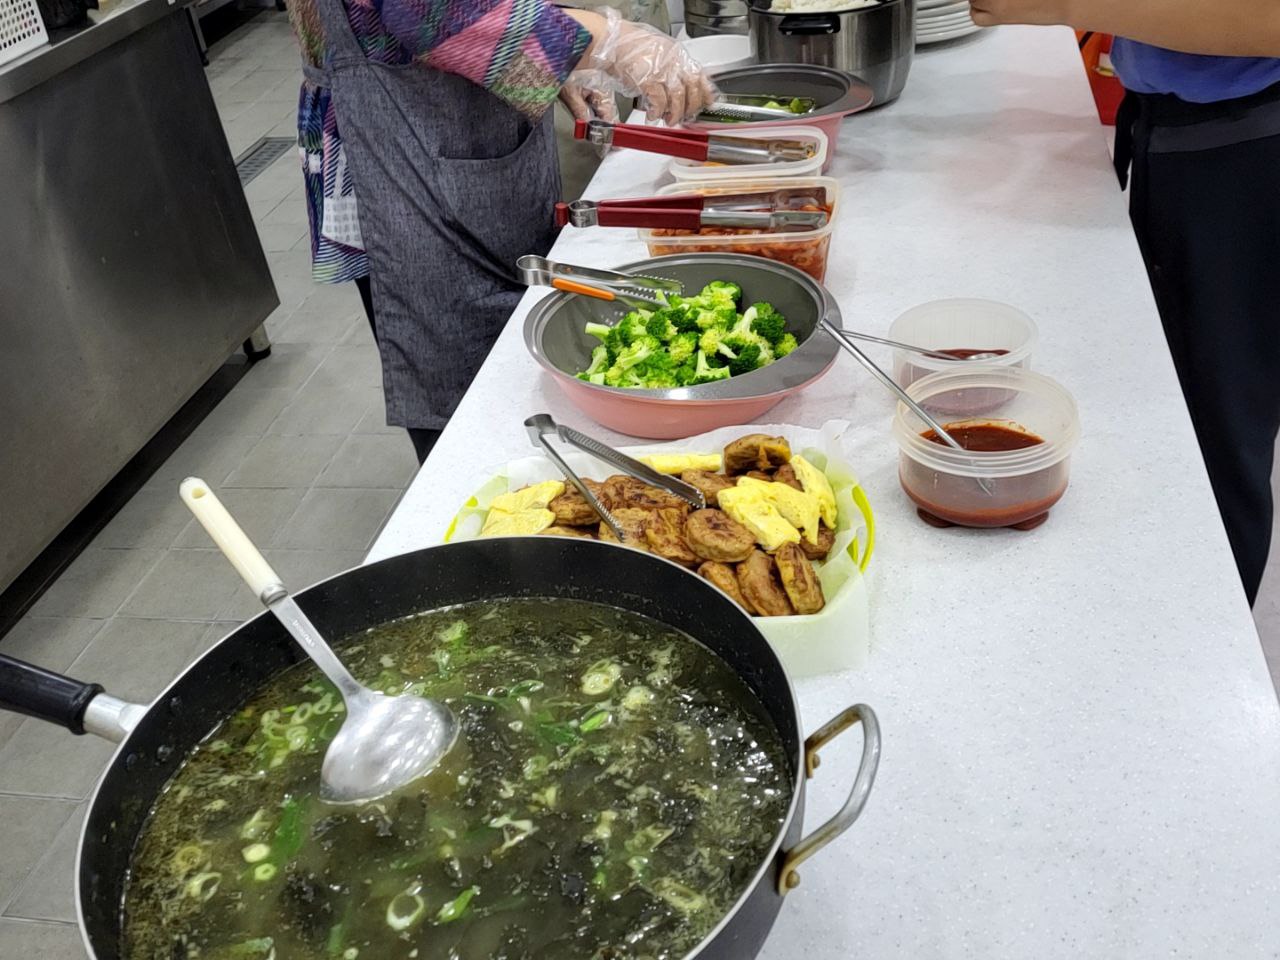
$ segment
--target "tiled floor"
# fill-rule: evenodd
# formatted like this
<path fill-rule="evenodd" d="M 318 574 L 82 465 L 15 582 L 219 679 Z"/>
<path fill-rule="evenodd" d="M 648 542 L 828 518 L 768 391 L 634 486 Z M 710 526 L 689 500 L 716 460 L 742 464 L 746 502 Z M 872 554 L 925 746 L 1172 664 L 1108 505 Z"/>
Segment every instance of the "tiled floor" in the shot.
<path fill-rule="evenodd" d="M 282 303 L 266 324 L 274 345 L 270 359 L 255 365 L 1 643 L 0 651 L 104 684 L 115 695 L 147 702 L 200 652 L 258 609 L 258 604 L 176 497 L 177 482 L 193 473 L 209 481 L 288 583 L 303 586 L 359 562 L 417 467 L 405 432 L 384 426 L 378 357 L 355 288 L 312 284 L 304 202 L 296 152 L 291 150 L 245 188 Z M 80 958 L 84 954 L 74 927 L 73 861 L 86 799 L 112 750 L 109 743 L 0 713 L 0 957 Z M 284 15 L 263 13 L 211 48 L 208 75 L 234 156 L 265 135 L 296 137 L 295 115 L 300 74 L 297 50 Z"/>
<path fill-rule="evenodd" d="M 289 584 L 304 585 L 358 563 L 416 469 L 410 443 L 402 432 L 384 427 L 377 355 L 354 288 L 317 285 L 310 280 L 306 217 L 296 156 L 292 150 L 246 187 L 282 304 L 267 322 L 274 345 L 271 359 L 255 366 L 9 635 L 0 640 L 0 651 L 107 685 L 117 695 L 148 701 L 196 655 L 257 609 L 257 604 L 176 498 L 176 483 L 189 474 L 209 480 Z M 80 960 L 84 955 L 74 924 L 73 859 L 86 799 L 112 750 L 108 743 L 0 713 L 0 957 Z M 292 136 L 299 74 L 296 50 L 284 15 L 266 12 L 210 49 L 210 83 L 235 156 L 262 136 Z M 1272 567 L 1256 612 L 1275 677 L 1280 681 L 1280 567 Z M 580 185 L 591 170 L 579 151 L 565 183 Z"/>

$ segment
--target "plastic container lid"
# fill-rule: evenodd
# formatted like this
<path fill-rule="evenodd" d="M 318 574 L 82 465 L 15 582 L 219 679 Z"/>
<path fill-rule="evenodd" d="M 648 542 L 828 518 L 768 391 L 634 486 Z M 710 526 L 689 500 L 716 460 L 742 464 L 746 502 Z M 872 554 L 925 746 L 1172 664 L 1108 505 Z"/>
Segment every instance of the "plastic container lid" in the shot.
<path fill-rule="evenodd" d="M 805 160 L 733 165 L 709 163 L 679 158 L 672 159 L 667 168 L 670 175 L 679 181 L 709 183 L 755 177 L 802 176 L 814 177 L 821 173 L 828 160 L 829 143 L 826 134 L 815 126 L 772 127 L 766 131 L 717 131 L 715 135 L 748 139 L 790 139 L 814 143 L 815 154 Z"/>

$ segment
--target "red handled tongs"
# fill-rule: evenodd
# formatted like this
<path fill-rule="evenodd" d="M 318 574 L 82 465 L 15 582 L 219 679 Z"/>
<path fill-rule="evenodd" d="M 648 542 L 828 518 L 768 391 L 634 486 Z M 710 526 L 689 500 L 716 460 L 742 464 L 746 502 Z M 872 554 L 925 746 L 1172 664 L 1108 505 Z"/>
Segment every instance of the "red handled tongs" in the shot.
<path fill-rule="evenodd" d="M 615 124 L 593 119 L 575 121 L 574 138 L 597 145 L 627 148 L 697 161 L 730 164 L 754 164 L 806 160 L 816 155 L 815 143 L 783 138 L 750 138 L 708 133 L 703 131 L 658 128 L 639 125 Z"/>
<path fill-rule="evenodd" d="M 598 226 L 698 230 L 710 227 L 728 227 L 752 229 L 763 232 L 776 232 L 817 229 L 826 225 L 829 216 L 822 201 L 808 188 L 794 188 L 767 192 L 719 195 L 683 194 L 656 197 L 597 201 L 580 200 L 572 203 L 557 203 L 555 209 L 556 225 L 581 227 Z"/>

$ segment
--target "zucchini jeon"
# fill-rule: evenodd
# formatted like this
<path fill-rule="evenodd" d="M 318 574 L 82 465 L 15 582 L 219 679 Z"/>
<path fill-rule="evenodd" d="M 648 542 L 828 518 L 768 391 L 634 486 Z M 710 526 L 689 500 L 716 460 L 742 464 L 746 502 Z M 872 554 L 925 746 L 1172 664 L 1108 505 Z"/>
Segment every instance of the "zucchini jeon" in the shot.
<path fill-rule="evenodd" d="M 763 551 L 755 550 L 748 559 L 739 564 L 736 571 L 739 587 L 745 599 L 762 616 L 788 616 L 795 612 L 786 592 L 779 580 L 774 559 Z"/>
<path fill-rule="evenodd" d="M 708 561 L 701 564 L 697 570 L 698 574 L 718 588 L 742 607 L 750 614 L 756 614 L 755 609 L 748 604 L 740 589 L 737 576 L 733 567 L 724 563 L 713 561 Z"/>
<path fill-rule="evenodd" d="M 733 487 L 736 483 L 736 479 L 728 477 L 722 474 L 701 470 L 686 470 L 680 474 L 680 479 L 699 490 L 703 495 L 709 507 L 717 503 L 718 495 L 722 490 Z"/>
<path fill-rule="evenodd" d="M 619 474 L 610 477 L 604 481 L 597 495 L 605 508 L 614 513 L 623 508 L 635 508 L 645 510 L 655 510 L 665 508 L 674 508 L 687 511 L 690 507 L 683 499 L 666 491 L 649 485 L 634 477 Z"/>
<path fill-rule="evenodd" d="M 789 462 L 791 458 L 791 452 L 787 439 L 780 437 L 772 437 L 762 434 L 750 434 L 729 443 L 724 449 L 723 460 L 725 473 L 729 475 L 741 474 L 753 470 L 767 472 Z"/>
<path fill-rule="evenodd" d="M 555 516 L 555 523 L 560 526 L 575 527 L 594 526 L 600 522 L 600 517 L 578 490 L 570 484 L 566 484 L 564 492 L 555 498 L 548 504 L 548 508 Z M 602 485 L 596 481 L 584 478 L 583 483 L 599 500 L 602 495 Z"/>
<path fill-rule="evenodd" d="M 609 510 L 624 534 L 624 545 L 638 549 L 648 551 L 649 547 L 645 532 L 650 511 L 633 507 L 622 507 Z M 601 520 L 598 529 L 599 540 L 616 543 L 620 542 L 607 523 Z"/>
<path fill-rule="evenodd" d="M 797 614 L 815 614 L 823 609 L 825 602 L 822 589 L 812 564 L 797 544 L 789 543 L 780 547 L 774 556 L 774 561 L 782 586 Z"/>
<path fill-rule="evenodd" d="M 685 511 L 677 508 L 666 508 L 650 511 L 644 529 L 644 534 L 651 552 L 666 559 L 688 567 L 695 567 L 704 559 L 691 550 L 685 538 Z"/>
<path fill-rule="evenodd" d="M 735 563 L 747 559 L 755 548 L 755 538 L 751 531 L 719 509 L 708 508 L 691 513 L 685 524 L 685 539 L 690 550 L 703 560 L 724 563 Z"/>

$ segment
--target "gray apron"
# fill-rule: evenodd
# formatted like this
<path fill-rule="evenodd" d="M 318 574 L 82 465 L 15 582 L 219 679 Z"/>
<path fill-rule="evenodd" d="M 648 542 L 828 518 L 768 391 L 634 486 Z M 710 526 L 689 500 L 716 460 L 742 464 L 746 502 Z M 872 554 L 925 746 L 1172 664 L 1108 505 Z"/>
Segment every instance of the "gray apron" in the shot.
<path fill-rule="evenodd" d="M 354 182 L 361 233 L 368 256 L 388 424 L 410 428 L 439 429 L 445 425 L 524 292 L 514 268 L 519 255 L 546 253 L 555 238 L 553 207 L 561 192 L 550 111 L 537 126 L 486 90 L 461 77 L 416 64 L 386 65 L 368 61 L 351 29 L 342 0 L 316 0 L 329 54 L 325 70 L 308 74 L 331 90 L 339 129 Z"/>

